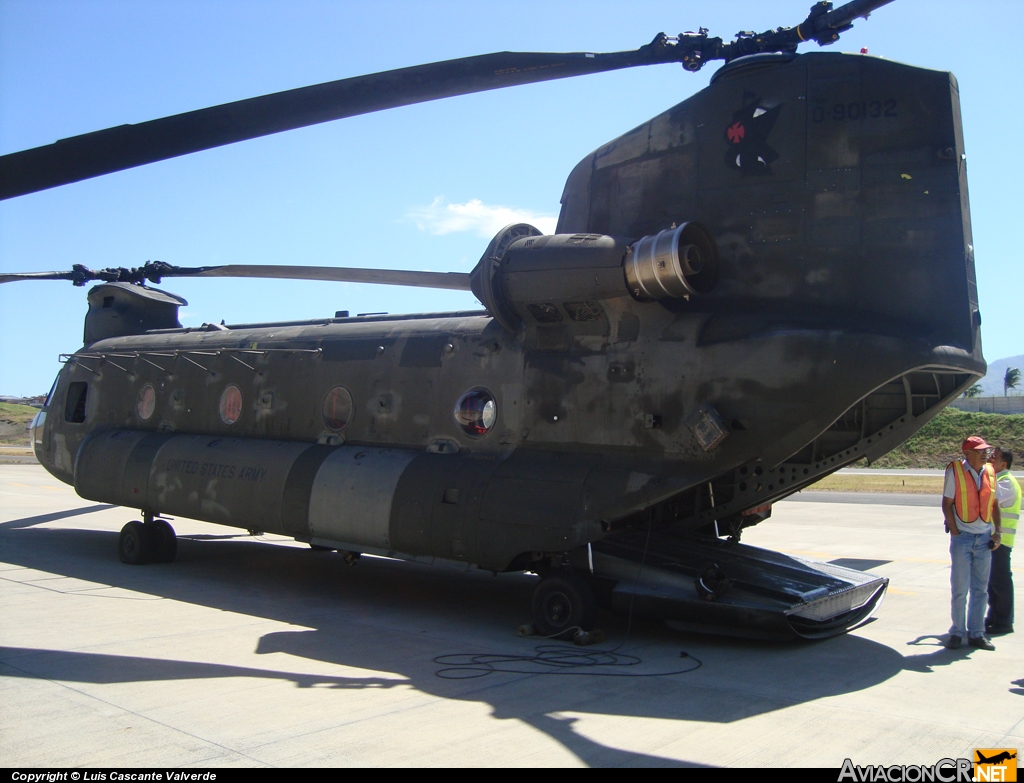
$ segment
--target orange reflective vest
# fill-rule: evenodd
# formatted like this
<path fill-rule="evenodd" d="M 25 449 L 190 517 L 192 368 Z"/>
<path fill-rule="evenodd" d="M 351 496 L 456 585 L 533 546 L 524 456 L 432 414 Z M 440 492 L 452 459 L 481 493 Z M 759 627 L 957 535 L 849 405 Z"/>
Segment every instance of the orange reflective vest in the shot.
<path fill-rule="evenodd" d="M 961 461 L 953 461 L 949 467 L 954 471 L 955 487 L 954 508 L 961 521 L 969 524 L 979 519 L 988 523 L 993 522 L 993 508 L 995 501 L 996 476 L 993 466 L 987 462 L 983 467 L 981 474 L 981 484 L 980 491 L 972 476 L 968 476 Z"/>

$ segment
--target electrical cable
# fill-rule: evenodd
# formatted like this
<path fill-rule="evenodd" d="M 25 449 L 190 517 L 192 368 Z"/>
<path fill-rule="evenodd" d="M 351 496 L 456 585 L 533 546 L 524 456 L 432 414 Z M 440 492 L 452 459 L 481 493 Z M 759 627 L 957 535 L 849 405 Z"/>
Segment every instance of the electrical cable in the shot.
<path fill-rule="evenodd" d="M 652 511 L 648 509 L 647 527 L 648 527 L 644 550 L 642 554 L 641 560 L 633 586 L 627 618 L 627 628 L 625 636 L 620 644 L 614 648 L 609 652 L 614 652 L 621 648 L 626 642 L 630 636 L 632 624 L 634 602 L 639 584 L 639 580 L 642 574 L 649 548 L 651 534 L 653 527 Z"/>
<path fill-rule="evenodd" d="M 593 671 L 594 667 L 630 667 L 639 665 L 644 661 L 637 656 L 600 650 L 585 651 L 578 647 L 565 645 L 538 645 L 533 655 L 499 654 L 476 654 L 468 653 L 437 656 L 432 661 L 444 667 L 434 674 L 443 679 L 473 679 L 496 673 L 607 677 L 629 677 L 636 678 L 661 677 L 689 673 L 701 667 L 702 661 L 684 652 L 679 655 L 695 662 L 695 666 L 671 671 L 642 673 L 638 672 Z M 535 668 L 519 667 L 523 664 L 531 665 Z"/>

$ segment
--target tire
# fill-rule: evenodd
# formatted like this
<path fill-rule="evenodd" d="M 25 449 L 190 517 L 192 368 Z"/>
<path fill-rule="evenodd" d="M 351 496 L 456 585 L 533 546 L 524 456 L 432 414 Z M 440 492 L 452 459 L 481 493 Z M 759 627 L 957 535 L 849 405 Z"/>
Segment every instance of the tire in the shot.
<path fill-rule="evenodd" d="M 150 562 L 154 553 L 154 546 L 148 531 L 141 521 L 131 521 L 124 526 L 120 532 L 118 548 L 119 559 L 125 564 L 136 565 L 142 565 Z"/>
<path fill-rule="evenodd" d="M 175 560 L 177 551 L 176 535 L 172 526 L 166 521 L 162 519 L 155 519 L 145 525 L 146 531 L 150 536 L 154 551 L 152 561 L 158 563 L 170 563 Z"/>
<path fill-rule="evenodd" d="M 544 637 L 571 638 L 578 628 L 587 631 L 592 630 L 596 621 L 596 603 L 590 586 L 579 576 L 569 573 L 557 573 L 542 579 L 534 593 L 531 606 L 533 623 L 537 633 Z"/>

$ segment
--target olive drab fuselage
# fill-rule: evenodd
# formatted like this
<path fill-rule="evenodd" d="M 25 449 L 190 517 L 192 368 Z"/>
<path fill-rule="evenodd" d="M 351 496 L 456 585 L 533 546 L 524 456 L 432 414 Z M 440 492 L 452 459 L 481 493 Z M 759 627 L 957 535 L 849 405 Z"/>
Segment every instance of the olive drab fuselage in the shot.
<path fill-rule="evenodd" d="M 492 312 L 326 319 L 293 324 L 158 329 L 96 339 L 68 359 L 34 435 L 36 453 L 48 470 L 88 499 L 281 534 L 347 549 L 511 569 L 574 552 L 641 517 L 691 530 L 734 531 L 763 518 L 751 512 L 861 457 L 876 458 L 901 443 L 983 373 L 958 88 L 950 75 L 856 54 L 746 57 L 723 68 L 708 88 L 584 158 L 567 179 L 557 231 L 564 246 L 596 242 L 626 258 L 641 239 L 693 222 L 713 236 L 718 256 L 713 285 L 656 299 L 637 289 L 629 265 L 575 266 L 579 289 L 532 281 L 526 239 L 519 240 L 522 277 L 495 261 Z"/>

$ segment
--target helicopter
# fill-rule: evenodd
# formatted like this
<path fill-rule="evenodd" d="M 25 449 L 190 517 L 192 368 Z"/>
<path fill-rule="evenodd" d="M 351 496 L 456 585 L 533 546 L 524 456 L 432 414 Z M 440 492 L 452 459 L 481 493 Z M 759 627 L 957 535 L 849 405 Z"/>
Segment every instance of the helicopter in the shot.
<path fill-rule="evenodd" d="M 264 134 L 424 100 L 618 68 L 675 62 L 694 72 L 713 60 L 726 61 L 707 88 L 585 157 L 568 176 L 554 235 L 517 223 L 498 232 L 471 273 L 239 265 L 183 267 L 157 262 L 133 269 L 2 275 L 0 283 L 35 278 L 91 282 L 83 348 L 70 355 L 32 429 L 39 462 L 85 498 L 140 509 L 143 517 L 122 529 L 118 556 L 130 565 L 174 560 L 176 537 L 163 515 L 176 515 L 293 537 L 355 562 L 363 553 L 498 572 L 531 570 L 541 576 L 531 608 L 534 626 L 544 636 L 590 629 L 598 605 L 664 619 L 680 627 L 767 637 L 822 637 L 848 630 L 871 617 L 887 580 L 741 545 L 742 530 L 769 517 L 771 504 L 860 458 L 875 459 L 902 442 L 984 373 L 958 97 L 952 76 L 862 55 L 795 51 L 804 40 L 827 44 L 884 1 L 857 0 L 840 7 L 818 2 L 802 24 L 724 42 L 704 31 L 656 38 L 633 52 L 557 54 L 501 53 L 359 77 L 78 137 L 0 158 L 0 197 L 6 198 Z M 148 286 L 168 278 L 227 276 L 371 282 L 473 291 L 485 310 L 403 316 L 348 316 L 284 323 L 179 325 L 180 297 Z"/>

